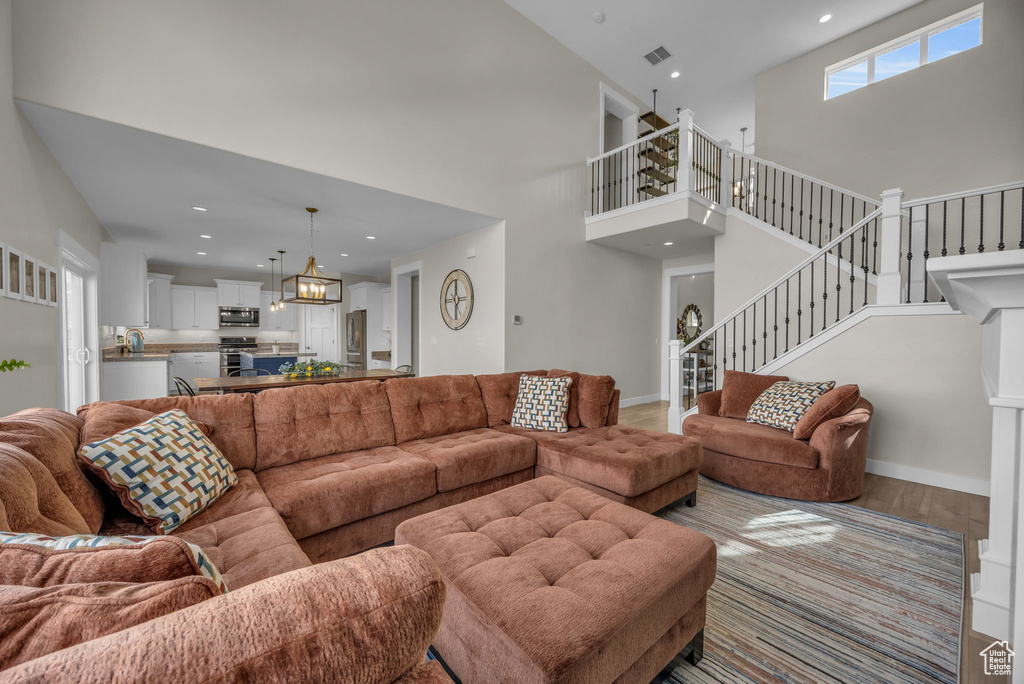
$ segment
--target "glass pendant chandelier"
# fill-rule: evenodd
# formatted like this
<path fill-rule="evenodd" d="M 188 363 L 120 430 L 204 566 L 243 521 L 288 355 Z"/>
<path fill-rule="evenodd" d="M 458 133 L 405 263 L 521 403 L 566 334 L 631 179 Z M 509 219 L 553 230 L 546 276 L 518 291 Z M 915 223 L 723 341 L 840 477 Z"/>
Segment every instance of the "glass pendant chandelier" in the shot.
<path fill-rule="evenodd" d="M 271 309 L 273 311 L 283 311 L 285 308 L 285 304 L 283 300 L 283 283 L 281 283 L 280 290 L 282 294 L 280 300 L 272 302 Z M 281 278 L 283 277 L 284 265 L 283 259 L 286 252 L 283 250 L 276 250 L 279 254 L 279 260 L 281 264 L 280 271 Z M 274 285 L 272 281 L 272 288 Z"/>
<path fill-rule="evenodd" d="M 282 280 L 281 289 L 281 296 L 282 302 L 293 302 L 303 304 L 327 305 L 342 302 L 342 279 L 333 278 L 321 272 L 317 266 L 313 248 L 313 225 L 314 215 L 318 210 L 312 207 L 307 207 L 306 211 L 310 213 L 310 255 L 304 271 Z"/>
<path fill-rule="evenodd" d="M 271 263 L 272 268 L 271 289 L 272 291 L 276 291 L 275 278 L 275 263 L 278 259 L 272 257 L 268 259 Z M 269 306 L 270 312 L 276 312 L 278 309 L 276 300 L 272 300 Z"/>

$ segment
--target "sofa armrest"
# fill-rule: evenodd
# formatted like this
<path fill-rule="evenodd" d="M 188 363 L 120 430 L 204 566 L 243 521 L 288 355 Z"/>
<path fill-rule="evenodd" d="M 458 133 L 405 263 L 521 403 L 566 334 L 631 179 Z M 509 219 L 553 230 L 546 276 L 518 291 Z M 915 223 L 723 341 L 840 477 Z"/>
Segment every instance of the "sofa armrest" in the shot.
<path fill-rule="evenodd" d="M 610 426 L 617 425 L 619 420 L 619 407 L 621 391 L 617 388 L 613 392 L 608 417 L 606 422 L 606 426 Z"/>
<path fill-rule="evenodd" d="M 697 398 L 698 412 L 703 415 L 718 415 L 720 409 L 722 398 L 722 390 L 716 390 L 714 391 L 698 394 Z"/>
<path fill-rule="evenodd" d="M 272 577 L 143 624 L 32 660 L 2 673 L 4 682 L 38 682 L 69 681 L 100 684 L 115 681 L 166 681 L 190 683 L 217 681 L 313 681 L 391 683 L 424 664 L 426 650 L 439 627 L 446 593 L 440 572 L 428 554 L 409 545 L 380 549 Z M 430 683 L 435 679 L 423 678 L 405 681 Z"/>
<path fill-rule="evenodd" d="M 808 443 L 819 452 L 819 467 L 830 470 L 831 489 L 837 488 L 844 482 L 862 481 L 865 470 L 869 429 L 873 411 L 871 403 L 862 397 L 854 407 L 844 415 L 824 422 L 815 429 Z"/>

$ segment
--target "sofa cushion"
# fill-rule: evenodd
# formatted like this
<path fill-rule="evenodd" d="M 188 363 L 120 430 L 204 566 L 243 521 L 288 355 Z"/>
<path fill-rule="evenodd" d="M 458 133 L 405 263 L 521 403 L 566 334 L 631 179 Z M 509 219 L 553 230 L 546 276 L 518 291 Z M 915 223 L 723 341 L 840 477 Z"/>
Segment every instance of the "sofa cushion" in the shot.
<path fill-rule="evenodd" d="M 220 594 L 208 579 L 193 576 L 169 581 L 141 584 L 118 582 L 96 582 L 42 587 L 20 586 L 0 586 L 0 670 L 116 632 L 180 610 L 214 597 Z"/>
<path fill-rule="evenodd" d="M 785 381 L 775 383 L 758 397 L 752 405 L 747 414 L 746 421 L 791 431 L 799 420 L 819 397 L 834 387 L 834 381 L 815 382 L 811 381 Z"/>
<path fill-rule="evenodd" d="M 700 440 L 703 448 L 734 457 L 802 468 L 812 469 L 818 467 L 819 453 L 805 441 L 794 439 L 791 432 L 754 423 L 748 423 L 744 420 L 699 414 L 687 416 L 683 424 L 683 434 Z"/>
<path fill-rule="evenodd" d="M 86 477 L 78 464 L 76 456 L 79 443 L 79 434 L 85 422 L 73 415 L 56 409 L 35 408 L 25 410 L 0 419 L 0 442 L 19 447 L 40 461 L 50 472 L 58 486 L 79 512 L 87 524 L 89 532 L 96 533 L 102 524 L 105 507 L 103 495 Z"/>
<path fill-rule="evenodd" d="M 615 390 L 615 380 L 609 376 L 598 376 L 579 374 L 579 406 L 580 426 L 590 428 L 599 428 L 607 425 Z"/>
<path fill-rule="evenodd" d="M 569 401 L 569 390 L 573 379 L 567 376 L 557 377 L 539 377 L 524 375 L 520 379 L 520 384 L 515 407 L 510 424 L 522 428 L 565 433 L 568 429 L 566 418 Z"/>
<path fill-rule="evenodd" d="M 173 535 L 201 548 L 220 571 L 226 584 L 233 590 L 261 580 L 299 568 L 308 567 L 311 563 L 290 533 L 280 515 L 272 508 L 260 508 L 217 520 L 208 524 L 175 531 Z"/>
<path fill-rule="evenodd" d="M 88 535 L 53 537 L 37 534 L 0 532 L 0 584 L 15 584 L 36 587 L 101 581 L 136 582 L 141 583 L 168 580 L 195 575 L 210 579 L 223 594 L 228 589 L 219 571 L 200 548 L 183 540 L 164 536 L 145 536 L 119 537 Z"/>
<path fill-rule="evenodd" d="M 435 465 L 437 492 L 451 491 L 459 488 L 532 467 L 536 464 L 536 443 L 531 439 L 486 428 L 428 438 L 400 444 L 399 448 L 426 459 Z"/>
<path fill-rule="evenodd" d="M 233 468 L 210 441 L 183 411 L 174 409 L 103 440 L 82 446 L 79 455 L 81 462 L 106 483 L 117 495 L 126 508 L 142 518 L 156 533 L 167 534 L 214 501 L 238 481 Z"/>
<path fill-rule="evenodd" d="M 513 372 L 475 376 L 478 384 L 486 410 L 488 420 L 487 427 L 493 427 L 509 424 L 515 405 L 517 397 L 520 377 L 525 374 L 545 376 L 547 371 L 540 370 L 524 372 Z"/>
<path fill-rule="evenodd" d="M 859 386 L 851 384 L 837 387 L 820 396 L 802 416 L 793 428 L 793 436 L 797 439 L 810 439 L 815 429 L 822 423 L 846 414 L 856 405 L 860 398 Z"/>
<path fill-rule="evenodd" d="M 628 497 L 638 496 L 698 468 L 701 461 L 701 447 L 696 440 L 677 435 L 618 425 L 599 428 L 581 428 L 562 435 L 536 432 L 531 436 L 538 442 L 537 463 L 547 469 Z"/>
<path fill-rule="evenodd" d="M 150 411 L 156 414 L 179 408 L 194 421 L 202 422 L 215 428 L 210 439 L 235 469 L 254 469 L 256 457 L 256 444 L 253 413 L 253 397 L 246 392 L 222 395 L 206 395 L 194 397 L 173 396 L 150 399 L 125 401 L 117 403 Z M 88 425 L 90 404 L 78 409 L 78 414 Z"/>
<path fill-rule="evenodd" d="M 383 383 L 389 397 L 397 444 L 430 437 L 486 427 L 488 422 L 487 414 L 476 378 L 471 375 L 447 375 L 416 378 L 391 379 Z"/>
<path fill-rule="evenodd" d="M 382 447 L 336 454 L 260 471 L 256 476 L 276 510 L 280 512 L 294 538 L 301 539 L 355 521 L 402 507 L 436 494 L 435 466 L 430 461 L 396 447 Z"/>
<path fill-rule="evenodd" d="M 579 387 L 580 373 L 573 371 L 568 371 L 556 369 L 548 370 L 548 377 L 568 377 L 572 380 L 569 390 L 569 401 L 566 414 L 566 420 L 568 427 L 573 428 L 580 427 L 579 408 Z"/>
<path fill-rule="evenodd" d="M 71 500 L 59 487 L 51 472 L 38 460 L 25 450 L 10 444 L 0 443 L 0 529 L 15 532 L 31 532 L 58 536 L 90 533 L 91 529 Z"/>
<path fill-rule="evenodd" d="M 380 381 L 362 382 L 340 383 L 267 390 L 256 395 L 254 405 L 257 440 L 257 471 L 333 454 L 396 444 L 387 392 Z"/>
<path fill-rule="evenodd" d="M 725 370 L 723 378 L 721 402 L 718 415 L 726 417 L 745 419 L 751 406 L 759 396 L 776 382 L 789 380 L 788 376 L 761 375 L 730 370 Z"/>
<path fill-rule="evenodd" d="M 116 402 L 99 401 L 89 405 L 89 409 L 87 413 L 88 421 L 84 421 L 78 444 L 79 448 L 83 445 L 102 440 L 126 429 L 142 423 L 158 415 L 158 413 Z M 197 420 L 192 420 L 196 425 L 207 437 L 211 437 L 215 431 L 213 426 Z"/>

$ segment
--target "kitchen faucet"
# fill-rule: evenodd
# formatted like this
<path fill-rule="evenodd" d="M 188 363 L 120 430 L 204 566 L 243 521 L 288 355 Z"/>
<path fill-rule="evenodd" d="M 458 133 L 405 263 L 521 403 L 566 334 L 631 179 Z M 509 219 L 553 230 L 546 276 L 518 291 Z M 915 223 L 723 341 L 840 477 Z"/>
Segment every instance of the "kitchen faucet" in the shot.
<path fill-rule="evenodd" d="M 139 347 L 143 347 L 142 343 L 145 339 L 143 334 L 139 329 L 131 328 L 125 331 L 124 335 L 123 352 L 128 353 L 135 351 L 142 351 L 142 348 L 136 350 L 136 345 L 133 339 L 133 334 L 138 336 L 138 341 Z"/>

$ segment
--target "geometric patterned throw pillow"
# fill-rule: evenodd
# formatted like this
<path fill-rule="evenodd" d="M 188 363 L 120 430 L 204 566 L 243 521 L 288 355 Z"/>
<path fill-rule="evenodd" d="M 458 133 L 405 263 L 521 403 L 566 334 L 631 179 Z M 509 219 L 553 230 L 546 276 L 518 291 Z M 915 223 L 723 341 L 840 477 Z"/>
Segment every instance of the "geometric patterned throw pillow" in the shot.
<path fill-rule="evenodd" d="M 785 430 L 792 431 L 795 425 L 811 406 L 817 398 L 834 387 L 834 381 L 818 382 L 779 381 L 775 383 L 761 394 L 750 407 L 746 418 L 747 422 L 756 423 Z"/>
<path fill-rule="evenodd" d="M 567 429 L 566 413 L 569 401 L 569 388 L 573 379 L 567 376 L 559 377 L 543 377 L 524 375 L 520 379 L 518 395 L 510 424 L 515 427 L 564 433 Z"/>
<path fill-rule="evenodd" d="M 23 545 L 58 551 L 134 545 L 143 545 L 158 541 L 162 542 L 169 538 L 158 536 L 125 536 L 121 537 L 86 535 L 73 535 L 62 537 L 51 537 L 43 535 L 24 533 L 0 532 L 0 545 Z M 201 548 L 183 540 L 177 540 L 186 544 L 191 553 L 196 571 L 213 582 L 222 593 L 226 593 L 228 588 L 221 574 Z M 92 560 L 93 556 L 84 560 Z"/>
<path fill-rule="evenodd" d="M 128 510 L 136 514 L 158 534 L 167 534 L 204 509 L 238 481 L 232 466 L 192 420 L 182 410 L 176 409 L 159 414 L 147 421 L 102 440 L 83 446 L 79 453 L 80 461 L 109 485 Z"/>

